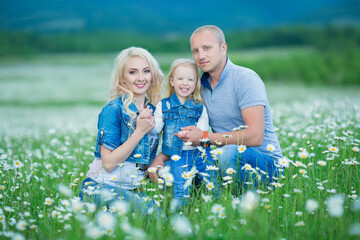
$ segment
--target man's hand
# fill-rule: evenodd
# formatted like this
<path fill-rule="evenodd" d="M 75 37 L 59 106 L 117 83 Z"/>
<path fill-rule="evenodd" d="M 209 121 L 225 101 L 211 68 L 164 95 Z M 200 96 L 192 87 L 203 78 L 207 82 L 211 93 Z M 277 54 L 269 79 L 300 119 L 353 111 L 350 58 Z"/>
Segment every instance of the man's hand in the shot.
<path fill-rule="evenodd" d="M 203 135 L 203 131 L 200 129 L 194 126 L 189 126 L 181 128 L 182 131 L 180 131 L 177 133 L 175 133 L 175 135 L 185 142 L 192 142 L 193 147 L 194 146 L 196 146 L 200 145 L 200 139 L 202 139 Z"/>
<path fill-rule="evenodd" d="M 162 153 L 160 153 L 160 154 L 156 156 L 152 162 L 149 167 L 156 167 L 158 171 L 160 168 L 165 166 L 165 161 L 169 160 L 170 159 L 169 156 L 166 155 Z M 149 177 L 152 182 L 157 183 L 157 181 L 159 177 L 157 173 L 158 172 L 150 173 L 149 171 Z"/>

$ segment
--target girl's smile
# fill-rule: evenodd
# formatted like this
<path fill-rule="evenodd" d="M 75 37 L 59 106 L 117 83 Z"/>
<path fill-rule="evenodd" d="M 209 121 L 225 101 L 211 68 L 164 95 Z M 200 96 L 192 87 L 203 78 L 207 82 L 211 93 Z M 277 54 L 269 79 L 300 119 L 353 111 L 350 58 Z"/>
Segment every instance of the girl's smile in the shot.
<path fill-rule="evenodd" d="M 197 73 L 195 69 L 193 67 L 185 65 L 180 65 L 175 69 L 173 77 L 170 80 L 171 86 L 173 86 L 175 92 L 178 98 L 183 105 L 186 102 L 187 98 L 192 95 L 195 89 L 197 78 Z"/>

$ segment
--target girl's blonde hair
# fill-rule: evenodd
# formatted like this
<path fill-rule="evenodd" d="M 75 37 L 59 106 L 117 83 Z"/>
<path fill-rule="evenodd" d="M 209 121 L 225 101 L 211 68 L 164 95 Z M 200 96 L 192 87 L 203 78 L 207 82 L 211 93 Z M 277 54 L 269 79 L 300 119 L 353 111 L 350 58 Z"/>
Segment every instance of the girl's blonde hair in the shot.
<path fill-rule="evenodd" d="M 169 97 L 173 95 L 175 91 L 173 86 L 171 86 L 170 80 L 174 78 L 175 70 L 176 70 L 178 66 L 182 65 L 183 66 L 188 66 L 193 68 L 196 72 L 196 83 L 194 91 L 189 97 L 189 98 L 193 98 L 196 102 L 203 103 L 203 101 L 201 95 L 200 71 L 200 70 L 194 61 L 190 59 L 186 59 L 182 58 L 178 59 L 173 62 L 169 73 L 167 77 L 167 83 L 165 91 L 165 97 Z"/>
<path fill-rule="evenodd" d="M 129 106 L 135 99 L 133 92 L 129 90 L 123 82 L 123 78 L 126 64 L 130 58 L 136 57 L 140 57 L 144 60 L 149 64 L 152 79 L 151 81 L 151 85 L 149 89 L 146 94 L 147 100 L 156 105 L 159 101 L 162 89 L 162 84 L 164 76 L 160 68 L 158 63 L 150 53 L 145 49 L 137 47 L 129 47 L 129 48 L 122 50 L 115 59 L 113 72 L 112 75 L 112 82 L 111 89 L 108 95 L 110 101 L 115 99 L 119 97 L 122 97 L 126 113 L 131 117 L 131 124 L 136 120 L 137 114 L 129 109 Z"/>

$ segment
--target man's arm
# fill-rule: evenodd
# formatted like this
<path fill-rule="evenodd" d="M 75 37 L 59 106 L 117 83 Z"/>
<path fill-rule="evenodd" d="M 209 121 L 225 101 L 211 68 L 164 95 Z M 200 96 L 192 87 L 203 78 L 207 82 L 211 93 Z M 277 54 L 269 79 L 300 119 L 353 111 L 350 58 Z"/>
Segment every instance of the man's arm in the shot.
<path fill-rule="evenodd" d="M 260 105 L 256 105 L 242 110 L 242 116 L 245 124 L 248 128 L 237 131 L 228 132 L 220 133 L 209 133 L 208 136 L 212 144 L 217 144 L 221 141 L 221 145 L 230 144 L 236 145 L 240 144 L 248 146 L 260 146 L 263 142 L 265 127 L 265 115 L 264 106 Z M 200 129 L 194 126 L 188 126 L 181 129 L 184 130 L 188 130 L 184 137 L 178 136 L 177 133 L 175 135 L 179 137 L 184 141 L 191 141 L 195 145 L 200 145 L 199 139 L 202 139 L 203 133 Z"/>

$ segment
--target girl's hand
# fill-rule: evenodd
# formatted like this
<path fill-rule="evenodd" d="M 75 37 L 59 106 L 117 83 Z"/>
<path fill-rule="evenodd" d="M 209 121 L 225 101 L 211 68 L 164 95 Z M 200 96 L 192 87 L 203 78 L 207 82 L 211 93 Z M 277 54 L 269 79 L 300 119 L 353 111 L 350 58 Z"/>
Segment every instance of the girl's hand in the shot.
<path fill-rule="evenodd" d="M 147 108 L 146 108 L 141 111 L 140 110 L 139 117 L 141 118 L 145 118 L 150 119 L 152 116 L 152 111 L 148 105 Z"/>
<path fill-rule="evenodd" d="M 191 132 L 188 130 L 185 130 L 177 132 L 177 136 L 180 138 L 184 138 L 186 133 Z"/>
<path fill-rule="evenodd" d="M 182 131 L 180 131 L 174 134 L 174 135 L 178 137 L 185 142 L 192 142 L 193 147 L 194 146 L 196 146 L 200 145 L 200 139 L 202 138 L 203 134 L 202 130 L 194 126 L 189 126 L 181 128 Z"/>

